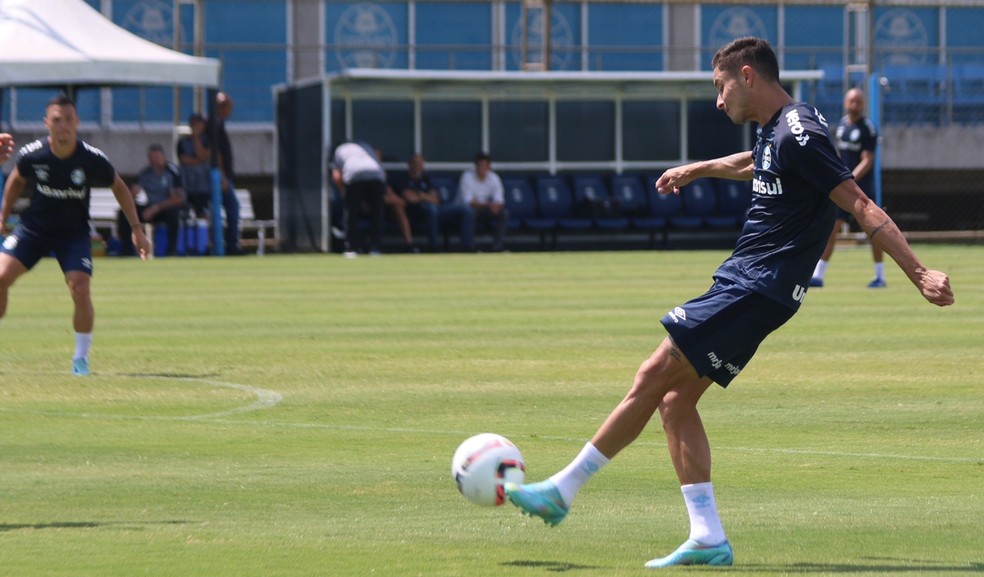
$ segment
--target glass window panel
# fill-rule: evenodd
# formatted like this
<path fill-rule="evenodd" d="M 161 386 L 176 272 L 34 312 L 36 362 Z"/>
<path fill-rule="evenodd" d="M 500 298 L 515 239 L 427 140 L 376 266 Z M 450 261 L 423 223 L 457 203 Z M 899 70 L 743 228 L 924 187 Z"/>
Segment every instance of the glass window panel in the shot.
<path fill-rule="evenodd" d="M 732 154 L 747 149 L 743 142 L 744 131 L 748 129 L 748 125 L 736 125 L 729 119 L 727 115 L 717 109 L 714 101 L 706 101 L 696 100 L 688 102 L 688 158 L 696 160 L 701 160 L 715 158 Z"/>
<path fill-rule="evenodd" d="M 392 100 L 362 100 L 353 102 L 352 112 L 353 116 L 353 139 L 367 142 L 373 146 L 382 150 L 386 159 L 407 159 L 413 152 L 413 138 L 414 130 L 412 101 Z"/>
<path fill-rule="evenodd" d="M 556 105 L 557 133 L 557 160 L 562 161 L 609 161 L 614 159 L 614 103 L 609 101 L 558 101 Z"/>
<path fill-rule="evenodd" d="M 675 160 L 682 158 L 680 132 L 680 103 L 676 101 L 633 101 L 623 101 L 622 117 L 623 141 L 623 159 L 629 161 Z"/>
<path fill-rule="evenodd" d="M 425 101 L 421 103 L 422 127 L 422 152 L 428 160 L 446 162 L 465 162 L 473 160 L 475 154 L 480 151 L 482 142 L 481 111 L 481 103 L 477 101 Z"/>
<path fill-rule="evenodd" d="M 546 161 L 548 157 L 548 104 L 544 101 L 500 101 L 489 103 L 490 152 L 496 162 L 525 162 Z"/>

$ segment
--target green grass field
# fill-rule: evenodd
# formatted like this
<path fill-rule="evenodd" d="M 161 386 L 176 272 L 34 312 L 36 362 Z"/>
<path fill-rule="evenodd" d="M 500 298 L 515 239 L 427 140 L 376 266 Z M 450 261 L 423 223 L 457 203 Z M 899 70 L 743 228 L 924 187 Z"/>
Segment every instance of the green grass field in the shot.
<path fill-rule="evenodd" d="M 644 575 L 643 562 L 673 550 L 687 536 L 686 514 L 658 421 L 585 488 L 564 524 L 552 529 L 508 507 L 484 509 L 463 500 L 450 477 L 450 458 L 460 440 L 488 430 L 509 436 L 525 454 L 529 480 L 541 480 L 569 462 L 627 390 L 637 367 L 665 336 L 657 321 L 668 309 L 704 291 L 724 251 L 384 256 L 352 260 L 320 255 L 225 259 L 98 260 L 94 282 L 97 325 L 90 378 L 71 377 L 71 303 L 54 261 L 46 261 L 12 288 L 8 313 L 0 325 L 0 576 L 242 576 L 601 576 Z M 950 273 L 958 304 L 943 310 L 926 303 L 892 264 L 886 290 L 869 291 L 870 257 L 865 248 L 840 250 L 830 266 L 827 288 L 811 291 L 800 314 L 769 339 L 730 390 L 711 389 L 701 407 L 715 453 L 714 476 L 719 507 L 736 554 L 736 566 L 725 570 L 673 569 L 673 574 L 810 575 L 981 575 L 984 562 L 984 247 L 918 246 L 923 262 Z"/>

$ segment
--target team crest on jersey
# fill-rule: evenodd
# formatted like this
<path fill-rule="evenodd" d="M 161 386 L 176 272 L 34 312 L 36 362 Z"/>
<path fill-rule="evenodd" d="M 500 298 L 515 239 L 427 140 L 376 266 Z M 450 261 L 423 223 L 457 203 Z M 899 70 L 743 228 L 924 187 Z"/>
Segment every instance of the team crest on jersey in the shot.
<path fill-rule="evenodd" d="M 764 147 L 762 155 L 762 170 L 767 170 L 771 167 L 772 159 L 771 146 L 767 143 Z"/>
<path fill-rule="evenodd" d="M 70 178 L 73 184 L 77 186 L 82 186 L 85 182 L 85 175 L 84 171 L 80 168 L 75 168 L 71 173 Z"/>
<path fill-rule="evenodd" d="M 34 172 L 38 181 L 44 182 L 48 180 L 49 173 L 49 169 L 47 165 L 33 165 Z"/>

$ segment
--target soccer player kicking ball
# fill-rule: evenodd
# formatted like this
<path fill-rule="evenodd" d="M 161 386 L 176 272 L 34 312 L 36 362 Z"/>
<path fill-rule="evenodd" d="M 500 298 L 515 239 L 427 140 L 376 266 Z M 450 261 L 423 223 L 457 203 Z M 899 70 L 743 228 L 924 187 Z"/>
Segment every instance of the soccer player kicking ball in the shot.
<path fill-rule="evenodd" d="M 129 189 L 102 152 L 77 138 L 78 118 L 74 102 L 63 95 L 49 101 L 44 121 L 50 136 L 25 145 L 19 152 L 15 169 L 7 180 L 0 209 L 0 236 L 6 236 L 6 221 L 25 186 L 30 186 L 32 193 L 30 206 L 21 214 L 20 224 L 3 242 L 0 252 L 0 319 L 5 315 L 10 286 L 45 256 L 53 253 L 61 267 L 74 304 L 73 323 L 76 339 L 72 373 L 79 376 L 90 375 L 88 359 L 94 321 L 94 310 L 90 292 L 92 269 L 89 204 L 91 186 L 110 186 L 132 228 L 132 240 L 143 260 L 150 256 L 151 244 L 144 234 Z"/>
<path fill-rule="evenodd" d="M 576 458 L 564 469 L 539 484 L 507 485 L 505 491 L 513 505 L 553 526 L 562 522 L 582 485 L 639 435 L 657 410 L 667 436 L 668 447 L 690 518 L 690 537 L 670 555 L 645 563 L 653 569 L 679 565 L 732 565 L 734 556 L 718 515 L 712 487 L 710 446 L 697 409 L 698 401 L 713 382 L 725 388 L 740 373 L 765 337 L 790 319 L 804 300 L 813 269 L 831 231 L 837 205 L 852 214 L 871 239 L 889 254 L 928 301 L 942 307 L 955 302 L 946 274 L 923 267 L 892 220 L 860 190 L 832 144 L 824 118 L 811 106 L 795 102 L 780 84 L 777 58 L 767 42 L 756 38 L 740 38 L 721 48 L 713 57 L 713 81 L 718 91 L 717 106 L 737 124 L 753 121 L 760 126 L 753 151 L 668 169 L 655 184 L 661 194 L 678 193 L 680 188 L 700 177 L 753 180 L 753 202 L 735 251 L 714 273 L 714 284 L 707 293 L 671 310 L 661 320 L 669 335 L 639 369 L 631 389 Z"/>

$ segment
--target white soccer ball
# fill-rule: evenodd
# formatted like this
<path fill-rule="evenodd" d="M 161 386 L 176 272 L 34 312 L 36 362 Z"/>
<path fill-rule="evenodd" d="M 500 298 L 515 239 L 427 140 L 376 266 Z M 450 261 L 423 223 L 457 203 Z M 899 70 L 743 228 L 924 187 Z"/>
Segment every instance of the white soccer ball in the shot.
<path fill-rule="evenodd" d="M 464 497 L 473 503 L 484 506 L 498 506 L 503 504 L 506 499 L 503 486 L 506 482 L 522 484 L 525 477 L 525 465 L 519 449 L 510 441 L 503 436 L 491 433 L 482 433 L 466 439 L 455 451 L 452 461 L 452 477 L 456 482 L 459 490 Z"/>

